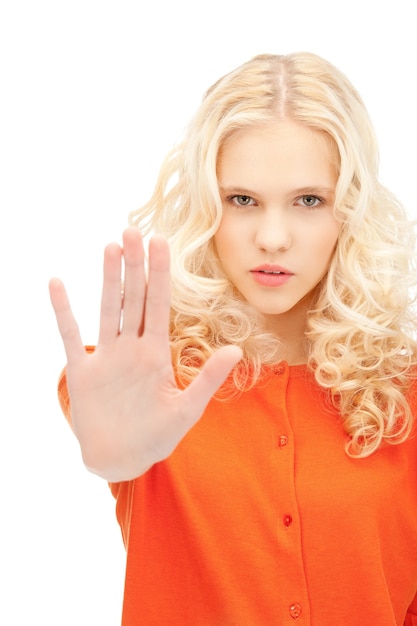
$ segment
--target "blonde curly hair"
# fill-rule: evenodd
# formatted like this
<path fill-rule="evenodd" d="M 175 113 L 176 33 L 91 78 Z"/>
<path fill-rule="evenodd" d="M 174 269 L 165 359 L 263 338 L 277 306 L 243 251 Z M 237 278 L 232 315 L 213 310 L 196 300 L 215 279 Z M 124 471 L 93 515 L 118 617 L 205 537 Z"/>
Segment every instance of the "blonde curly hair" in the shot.
<path fill-rule="evenodd" d="M 306 342 L 309 366 L 321 386 L 329 390 L 329 396 L 340 411 L 349 440 L 346 450 L 350 456 L 365 457 L 385 443 L 399 443 L 409 436 L 413 417 L 406 397 L 412 380 L 416 349 L 412 288 L 415 284 L 414 245 L 414 228 L 397 199 L 378 182 L 378 148 L 371 122 L 359 94 L 343 74 L 328 62 L 314 54 L 301 52 L 287 55 L 259 55 L 223 77 L 208 90 L 184 137 L 171 151 L 164 162 L 153 194 L 149 202 L 129 216 L 130 223 L 138 226 L 144 234 L 155 231 L 168 237 L 172 260 L 172 293 L 171 338 L 173 361 L 180 380 L 186 383 L 196 375 L 203 362 L 219 347 L 230 343 L 242 346 L 244 357 L 233 373 L 234 390 L 248 389 L 258 381 L 264 368 L 281 360 L 281 341 L 264 330 L 262 318 L 243 301 L 222 271 L 213 242 L 222 214 L 216 171 L 219 151 L 227 138 L 237 131 L 286 117 L 313 129 L 326 132 L 333 140 L 338 152 L 338 178 L 335 207 L 341 228 L 337 246 L 327 274 L 318 288 L 315 303 L 306 320 Z"/>

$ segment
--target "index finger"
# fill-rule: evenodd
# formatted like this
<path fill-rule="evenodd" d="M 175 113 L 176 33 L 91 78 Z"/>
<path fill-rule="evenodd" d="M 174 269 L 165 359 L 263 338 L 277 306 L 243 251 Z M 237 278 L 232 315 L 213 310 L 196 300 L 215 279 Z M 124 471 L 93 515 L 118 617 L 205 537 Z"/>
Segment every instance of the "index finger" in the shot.
<path fill-rule="evenodd" d="M 68 362 L 73 361 L 84 355 L 85 353 L 78 326 L 71 309 L 68 297 L 63 282 L 56 278 L 52 278 L 49 283 L 49 292 L 51 301 L 55 314 L 60 334 L 62 339 Z"/>

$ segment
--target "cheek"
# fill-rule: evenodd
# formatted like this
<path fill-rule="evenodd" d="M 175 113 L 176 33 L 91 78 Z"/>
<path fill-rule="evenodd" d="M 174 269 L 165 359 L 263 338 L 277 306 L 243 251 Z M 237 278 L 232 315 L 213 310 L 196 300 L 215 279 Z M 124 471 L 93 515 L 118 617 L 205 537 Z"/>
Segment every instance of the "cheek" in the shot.
<path fill-rule="evenodd" d="M 220 265 L 224 268 L 224 261 L 227 260 L 228 240 L 227 234 L 225 230 L 221 225 L 218 230 L 213 237 L 214 247 L 215 252 L 220 262 Z"/>
<path fill-rule="evenodd" d="M 222 257 L 223 241 L 223 231 L 219 228 L 216 232 L 213 238 L 214 247 L 215 251 L 216 252 L 218 257 Z"/>
<path fill-rule="evenodd" d="M 240 236 L 236 229 L 232 227 L 232 226 L 227 219 L 223 218 L 223 219 L 219 227 L 214 236 L 214 241 L 215 247 L 217 251 L 220 256 L 228 256 L 228 251 L 230 254 L 230 250 L 236 247 L 236 242 L 239 242 Z"/>
<path fill-rule="evenodd" d="M 314 234 L 310 230 L 310 234 L 314 240 L 317 249 L 321 249 L 323 254 L 330 253 L 333 251 L 337 243 L 341 227 L 340 223 L 336 221 L 332 218 L 325 221 L 314 229 Z"/>
<path fill-rule="evenodd" d="M 340 230 L 339 225 L 332 224 L 323 224 L 321 229 L 314 229 L 314 231 L 309 231 L 304 238 L 304 244 L 303 246 L 305 255 L 311 260 L 311 269 L 315 268 L 315 271 L 323 271 L 327 270 L 333 257 L 337 244 Z"/>
<path fill-rule="evenodd" d="M 330 263 L 336 249 L 339 235 L 340 229 L 339 225 L 336 225 L 329 231 L 326 237 L 321 239 L 318 243 L 318 250 L 321 251 L 321 255 L 324 262 Z"/>

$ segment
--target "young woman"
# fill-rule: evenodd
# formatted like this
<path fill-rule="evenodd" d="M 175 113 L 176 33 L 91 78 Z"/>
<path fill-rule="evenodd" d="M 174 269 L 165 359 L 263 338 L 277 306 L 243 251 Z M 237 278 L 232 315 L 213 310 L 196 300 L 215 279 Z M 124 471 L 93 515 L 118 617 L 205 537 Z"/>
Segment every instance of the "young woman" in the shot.
<path fill-rule="evenodd" d="M 99 339 L 96 348 L 84 348 L 61 281 L 52 279 L 49 290 L 69 363 L 59 382 L 61 404 L 80 443 L 85 465 L 110 483 L 127 552 L 123 625 L 264 626 L 298 623 L 318 626 L 417 625 L 417 458 L 415 377 L 416 325 L 410 290 L 415 281 L 413 229 L 398 201 L 378 182 L 376 141 L 367 112 L 359 96 L 345 76 L 325 60 L 305 52 L 286 56 L 260 55 L 221 79 L 208 91 L 183 140 L 165 160 L 151 201 L 131 216 L 131 225 L 123 235 L 123 247 L 111 243 L 106 249 Z M 149 270 L 145 273 L 141 234 L 150 233 Z"/>

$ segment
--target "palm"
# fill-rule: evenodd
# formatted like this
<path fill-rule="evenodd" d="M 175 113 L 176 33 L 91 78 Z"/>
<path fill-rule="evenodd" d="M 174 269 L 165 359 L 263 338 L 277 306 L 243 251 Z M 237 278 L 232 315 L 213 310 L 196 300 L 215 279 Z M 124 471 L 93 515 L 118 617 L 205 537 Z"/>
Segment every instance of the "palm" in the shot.
<path fill-rule="evenodd" d="M 168 248 L 164 239 L 157 237 L 151 239 L 149 253 L 149 281 L 145 277 L 143 248 L 140 233 L 132 228 L 125 230 L 122 249 L 114 243 L 105 249 L 103 287 L 98 344 L 93 354 L 86 353 L 62 283 L 54 278 L 50 284 L 50 294 L 67 357 L 67 383 L 71 402 L 73 429 L 80 443 L 86 466 L 110 481 L 128 480 L 142 473 L 156 462 L 166 458 L 201 415 L 207 403 L 241 356 L 240 350 L 232 346 L 221 349 L 211 357 L 197 379 L 185 390 L 178 389 L 171 363 L 168 332 L 170 303 L 169 294 L 170 277 Z M 121 296 L 122 282 L 122 256 L 124 260 L 124 297 Z"/>

